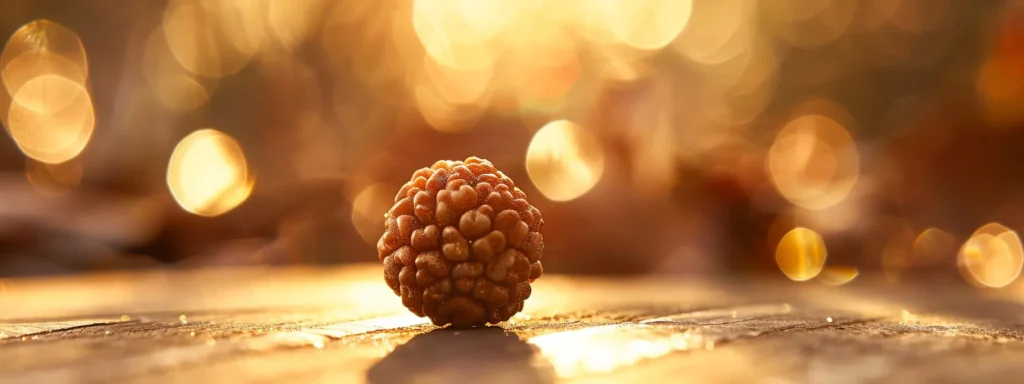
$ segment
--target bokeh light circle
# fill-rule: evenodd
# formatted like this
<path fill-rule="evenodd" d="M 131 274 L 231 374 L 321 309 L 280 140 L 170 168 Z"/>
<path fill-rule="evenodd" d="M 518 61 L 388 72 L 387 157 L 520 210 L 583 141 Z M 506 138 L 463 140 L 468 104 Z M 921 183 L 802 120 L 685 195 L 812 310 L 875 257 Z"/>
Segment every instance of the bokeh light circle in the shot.
<path fill-rule="evenodd" d="M 547 124 L 536 133 L 529 144 L 526 156 L 526 169 L 532 182 L 545 197 L 555 201 L 567 201 L 577 198 L 592 189 L 602 176 L 604 168 L 604 155 L 596 138 L 589 132 L 568 120 L 559 120 Z"/>
<path fill-rule="evenodd" d="M 645 1 L 627 0 L 598 0 L 593 2 L 600 10 L 612 33 L 621 42 L 638 49 L 651 50 L 659 49 L 667 45 L 675 39 L 689 22 L 692 10 L 692 0 L 649 0 Z"/>
<path fill-rule="evenodd" d="M 8 132 L 25 155 L 40 162 L 55 164 L 67 161 L 77 156 L 84 150 L 92 135 L 95 125 L 95 116 L 91 98 L 87 89 L 81 84 L 61 76 L 48 74 L 36 77 L 24 83 L 18 91 L 13 95 L 8 117 Z"/>
<path fill-rule="evenodd" d="M 979 287 L 998 288 L 1006 286 L 1017 279 L 1024 264 L 1024 251 L 1020 238 L 1016 232 L 998 223 L 989 223 L 976 230 L 973 234 L 963 245 L 958 256 L 958 266 L 961 273 L 967 281 Z"/>
<path fill-rule="evenodd" d="M 823 209 L 835 205 L 847 197 L 859 177 L 859 155 L 854 142 L 847 130 L 835 120 L 820 114 L 812 113 L 799 116 L 789 121 L 778 134 L 768 154 L 768 173 L 777 190 L 788 200 L 795 205 L 809 209 Z"/>
<path fill-rule="evenodd" d="M 796 281 L 807 281 L 818 275 L 823 269 L 827 255 L 826 246 L 821 236 L 816 232 L 808 228 L 796 227 L 781 238 L 776 250 L 776 262 L 781 271 L 790 279 Z"/>
<path fill-rule="evenodd" d="M 384 232 L 384 224 L 385 220 L 383 212 L 387 212 L 394 203 L 393 191 L 381 184 L 371 184 L 358 192 L 352 201 L 351 222 L 360 236 L 367 244 L 375 245 L 380 237 Z"/>
<path fill-rule="evenodd" d="M 70 29 L 49 20 L 42 19 L 27 23 L 14 32 L 7 42 L 0 57 L 0 76 L 8 93 L 14 95 L 23 84 L 40 75 L 53 74 L 62 76 L 74 82 L 85 85 L 88 78 L 88 64 L 85 49 L 78 35 Z"/>
<path fill-rule="evenodd" d="M 239 144 L 232 137 L 213 129 L 201 129 L 190 134 L 179 142 L 171 155 L 167 173 L 167 184 L 174 198 L 182 208 L 189 212 L 202 216 L 216 216 L 230 211 L 246 200 L 251 192 L 254 182 L 248 170 L 245 156 Z"/>

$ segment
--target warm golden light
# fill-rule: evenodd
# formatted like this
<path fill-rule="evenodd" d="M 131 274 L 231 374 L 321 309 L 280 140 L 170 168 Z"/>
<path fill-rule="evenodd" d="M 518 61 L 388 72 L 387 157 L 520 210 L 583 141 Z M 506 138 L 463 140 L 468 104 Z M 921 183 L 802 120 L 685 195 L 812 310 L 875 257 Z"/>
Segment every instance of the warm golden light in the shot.
<path fill-rule="evenodd" d="M 507 48 L 502 63 L 507 70 L 496 80 L 510 91 L 517 93 L 520 106 L 530 105 L 558 98 L 563 95 L 575 84 L 579 76 L 580 66 L 576 43 L 570 34 L 556 26 L 539 26 L 526 23 L 510 29 L 506 43 Z"/>
<path fill-rule="evenodd" d="M 853 281 L 859 274 L 858 269 L 854 267 L 842 266 L 825 266 L 817 276 L 815 280 L 825 285 L 834 286 L 839 286 L 847 284 Z"/>
<path fill-rule="evenodd" d="M 383 233 L 385 220 L 384 213 L 394 204 L 393 191 L 380 184 L 373 184 L 364 188 L 356 194 L 352 202 L 351 220 L 354 227 L 364 241 L 368 244 L 375 244 Z"/>
<path fill-rule="evenodd" d="M 494 36 L 503 31 L 517 17 L 520 10 L 524 5 L 516 3 L 529 3 L 527 2 L 518 2 L 503 0 L 456 0 L 457 6 L 464 18 L 469 28 L 479 35 L 487 37 Z"/>
<path fill-rule="evenodd" d="M 262 33 L 250 23 L 262 13 L 245 8 L 234 7 L 234 2 L 226 0 L 178 0 L 171 2 L 164 13 L 162 26 L 168 47 L 181 66 L 192 73 L 216 78 L 236 73 L 244 67 L 255 53 L 262 41 Z"/>
<path fill-rule="evenodd" d="M 292 49 L 308 38 L 314 30 L 314 20 L 321 16 L 324 4 L 323 0 L 265 0 L 267 4 L 267 11 L 268 23 L 278 41 L 287 49 Z"/>
<path fill-rule="evenodd" d="M 455 104 L 473 104 L 480 100 L 489 88 L 493 75 L 493 68 L 489 67 L 472 70 L 461 70 L 440 65 L 428 56 L 423 58 L 423 72 L 426 78 L 437 92 L 438 96 L 444 98 L 447 102 Z"/>
<path fill-rule="evenodd" d="M 806 281 L 812 279 L 822 271 L 827 255 L 826 246 L 821 236 L 813 230 L 801 227 L 792 230 L 782 237 L 776 250 L 776 262 L 783 273 L 793 281 Z"/>
<path fill-rule="evenodd" d="M 195 76 L 181 67 L 169 50 L 162 29 L 158 29 L 151 33 L 143 52 L 142 69 L 150 88 L 163 106 L 175 110 L 191 110 L 203 105 L 208 101 L 210 94 L 209 88 L 213 88 L 215 80 L 206 79 L 204 84 Z"/>
<path fill-rule="evenodd" d="M 481 23 L 471 22 L 461 6 L 464 1 L 447 1 L 413 0 L 413 24 L 415 32 L 427 54 L 442 65 L 458 69 L 479 69 L 492 66 L 501 52 L 500 47 L 490 42 L 498 29 L 488 28 L 479 29 L 475 26 Z M 466 11 L 477 12 L 480 8 L 466 7 Z"/>
<path fill-rule="evenodd" d="M 167 170 L 167 184 L 176 201 L 184 210 L 203 216 L 216 216 L 234 209 L 248 198 L 255 181 L 249 174 L 244 154 L 238 143 L 228 135 L 213 129 L 202 129 L 187 136 L 178 143 L 172 154 Z"/>
<path fill-rule="evenodd" d="M 266 37 L 265 29 L 268 23 L 268 12 L 270 7 L 267 0 L 238 1 L 232 0 L 203 0 L 207 9 L 212 11 L 221 27 L 226 41 L 231 42 L 232 49 L 245 55 L 250 55 L 260 50 L 265 43 Z"/>
<path fill-rule="evenodd" d="M 415 87 L 412 92 L 414 102 L 424 120 L 433 128 L 442 132 L 453 133 L 471 130 L 483 113 L 483 109 L 475 105 L 462 105 L 454 103 L 447 99 L 434 87 L 430 84 L 426 84 Z"/>
<path fill-rule="evenodd" d="M 911 264 L 918 265 L 926 265 L 933 264 L 942 259 L 955 254 L 957 247 L 957 238 L 950 233 L 938 228 L 928 228 L 920 233 L 914 242 L 910 260 L 908 260 Z"/>
<path fill-rule="evenodd" d="M 26 156 L 45 163 L 61 163 L 76 157 L 83 151 L 92 135 L 95 124 L 95 117 L 91 98 L 87 89 L 81 84 L 58 75 L 42 75 L 25 82 L 12 97 L 8 118 L 8 129 L 11 136 Z"/>
<path fill-rule="evenodd" d="M 749 8 L 756 6 L 745 0 L 693 0 L 693 14 L 688 24 L 672 46 L 693 61 L 705 64 L 713 64 L 722 62 L 738 55 L 749 43 L 749 28 L 745 25 Z"/>
<path fill-rule="evenodd" d="M 859 156 L 853 140 L 844 127 L 831 118 L 818 114 L 806 114 L 795 118 L 786 124 L 777 136 L 769 152 L 768 165 L 769 176 L 779 192 L 788 200 L 794 204 L 807 209 L 823 209 L 834 205 L 846 198 L 859 177 Z"/>
<path fill-rule="evenodd" d="M 13 95 L 27 82 L 40 75 L 47 74 L 59 75 L 79 84 L 86 85 L 88 77 L 88 64 L 84 47 L 76 33 L 62 25 L 43 19 L 28 23 L 19 28 L 8 40 L 0 57 L 0 74 L 8 94 Z"/>
<path fill-rule="evenodd" d="M 547 124 L 535 134 L 529 145 L 526 156 L 526 169 L 532 181 L 544 196 L 555 201 L 566 201 L 574 199 L 589 191 L 601 178 L 604 168 L 604 158 L 602 150 L 596 138 L 589 132 L 575 124 L 566 120 L 559 120 Z"/>
<path fill-rule="evenodd" d="M 660 49 L 674 40 L 687 24 L 690 19 L 692 4 L 691 0 L 648 0 L 644 1 L 624 0 L 599 0 L 591 3 L 599 8 L 615 37 L 622 42 L 636 48 L 648 50 Z"/>
<path fill-rule="evenodd" d="M 643 360 L 657 358 L 675 351 L 694 349 L 712 349 L 714 344 L 713 340 L 705 341 L 701 335 L 688 332 L 680 333 L 671 333 L 657 332 L 655 326 L 642 324 L 626 324 L 593 327 L 553 333 L 532 337 L 527 342 L 537 347 L 542 355 L 554 368 L 557 375 L 563 378 L 570 378 L 592 373 L 610 372 L 618 368 L 633 365 Z"/>
<path fill-rule="evenodd" d="M 762 10 L 762 22 L 781 40 L 794 46 L 808 48 L 819 47 L 834 42 L 848 30 L 857 14 L 858 5 L 862 2 L 838 0 L 781 0 L 768 2 L 758 2 Z"/>
<path fill-rule="evenodd" d="M 1006 286 L 1013 282 L 1020 274 L 1024 260 L 1024 252 L 1020 238 L 1016 232 L 998 223 L 990 223 L 979 228 L 964 244 L 960 250 L 958 261 L 958 266 L 964 278 L 973 284 L 981 287 L 998 288 Z"/>

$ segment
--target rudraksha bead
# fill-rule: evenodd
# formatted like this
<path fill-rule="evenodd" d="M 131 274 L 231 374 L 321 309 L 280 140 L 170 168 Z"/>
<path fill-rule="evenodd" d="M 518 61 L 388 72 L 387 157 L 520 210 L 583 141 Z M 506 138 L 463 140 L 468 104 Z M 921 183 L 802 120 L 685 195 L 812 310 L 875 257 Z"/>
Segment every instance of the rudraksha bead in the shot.
<path fill-rule="evenodd" d="M 513 181 L 486 160 L 471 157 L 463 161 L 438 161 L 430 167 L 416 171 L 395 197 L 395 203 L 385 216 L 385 232 L 377 244 L 379 257 L 384 266 L 385 281 L 410 311 L 419 316 L 428 316 L 435 325 L 451 324 L 456 327 L 468 327 L 503 322 L 522 310 L 524 302 L 531 294 L 531 283 L 543 273 L 541 261 L 544 245 L 540 231 L 544 222 L 539 211 L 527 202 L 525 193 L 515 186 Z"/>

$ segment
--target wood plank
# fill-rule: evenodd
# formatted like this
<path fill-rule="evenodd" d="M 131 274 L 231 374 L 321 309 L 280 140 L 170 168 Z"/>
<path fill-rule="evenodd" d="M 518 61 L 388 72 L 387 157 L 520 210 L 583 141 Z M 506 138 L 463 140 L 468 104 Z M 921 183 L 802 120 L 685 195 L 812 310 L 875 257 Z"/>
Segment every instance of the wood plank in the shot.
<path fill-rule="evenodd" d="M 107 274 L 45 279 L 7 280 L 0 333 L 0 383 L 212 382 L 497 382 L 840 382 L 1012 382 L 1024 372 L 1024 320 L 1019 302 L 983 297 L 962 286 L 902 287 L 861 279 L 845 287 L 829 287 L 775 280 L 718 282 L 672 277 L 598 278 L 547 276 L 539 280 L 524 312 L 503 326 L 469 330 L 440 329 L 408 313 L 382 282 L 378 265 L 367 265 L 325 270 L 297 269 L 235 269 Z"/>

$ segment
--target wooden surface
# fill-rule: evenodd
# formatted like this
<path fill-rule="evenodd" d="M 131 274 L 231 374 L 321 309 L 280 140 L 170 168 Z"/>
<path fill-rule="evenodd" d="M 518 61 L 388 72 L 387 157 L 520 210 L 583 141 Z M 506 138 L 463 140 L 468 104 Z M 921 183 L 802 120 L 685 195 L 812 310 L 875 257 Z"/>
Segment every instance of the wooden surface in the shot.
<path fill-rule="evenodd" d="M 610 382 L 860 383 L 865 382 L 937 383 L 948 382 L 1017 383 L 1024 377 L 1024 310 L 1014 300 L 986 298 L 963 286 L 893 286 L 862 278 L 842 288 L 778 280 L 714 283 L 683 278 L 586 278 L 545 275 L 537 284 L 523 314 L 501 327 L 467 330 L 438 329 L 407 313 L 381 280 L 379 266 L 370 265 L 326 270 L 296 269 L 224 269 L 183 272 L 125 273 L 42 279 L 9 279 L 0 284 L 0 383 L 216 383 L 343 382 L 400 383 L 486 382 L 493 383 Z"/>

